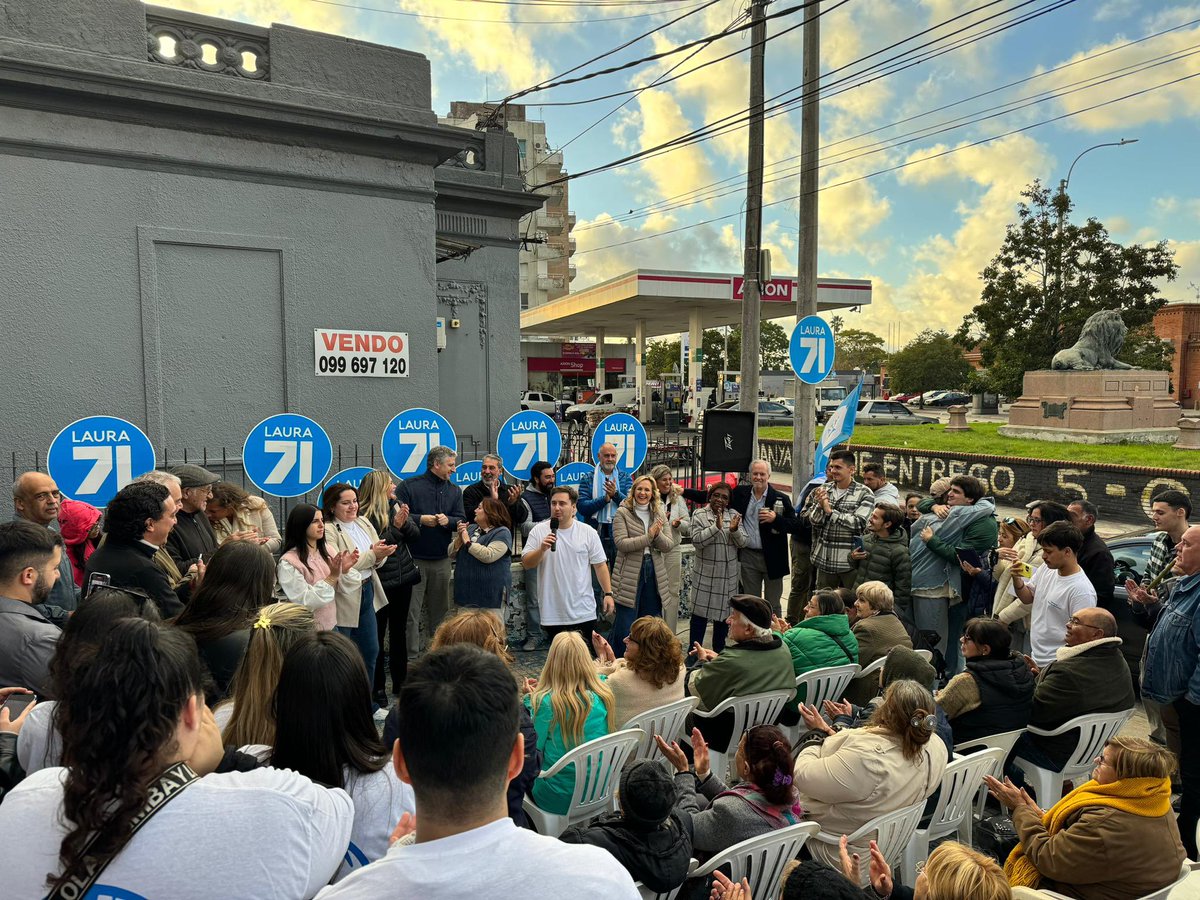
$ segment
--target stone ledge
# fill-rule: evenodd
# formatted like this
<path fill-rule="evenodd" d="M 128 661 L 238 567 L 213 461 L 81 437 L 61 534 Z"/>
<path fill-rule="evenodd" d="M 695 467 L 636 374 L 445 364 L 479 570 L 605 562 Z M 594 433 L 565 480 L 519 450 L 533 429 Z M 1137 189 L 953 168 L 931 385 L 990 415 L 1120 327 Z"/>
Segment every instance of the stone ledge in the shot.
<path fill-rule="evenodd" d="M 997 433 L 1002 436 L 1053 442 L 1095 444 L 1173 444 L 1179 439 L 1179 428 L 1148 428 L 1129 430 L 1083 431 L 1074 429 L 1019 425 L 1010 425 L 1000 426 Z"/>

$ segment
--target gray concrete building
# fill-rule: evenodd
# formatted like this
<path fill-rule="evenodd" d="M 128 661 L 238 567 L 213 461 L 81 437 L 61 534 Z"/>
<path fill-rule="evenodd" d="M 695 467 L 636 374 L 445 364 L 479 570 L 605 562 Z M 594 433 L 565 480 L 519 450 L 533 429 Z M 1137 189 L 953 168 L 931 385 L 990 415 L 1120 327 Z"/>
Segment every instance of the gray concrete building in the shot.
<path fill-rule="evenodd" d="M 321 422 L 337 446 L 371 448 L 394 413 L 416 405 L 437 408 L 450 418 L 464 446 L 488 447 L 524 385 L 519 346 L 518 220 L 543 204 L 520 185 L 516 141 L 502 132 L 475 132 L 439 125 L 431 106 L 431 64 L 420 54 L 280 25 L 262 28 L 124 0 L 0 0 L 0 302 L 8 356 L 0 394 L 0 458 L 19 473 L 70 421 L 96 413 L 120 416 L 140 426 L 173 463 L 207 450 L 237 457 L 248 429 L 265 417 L 290 410 Z M 316 372 L 315 328 L 408 333 L 407 373 L 402 377 L 330 377 Z"/>

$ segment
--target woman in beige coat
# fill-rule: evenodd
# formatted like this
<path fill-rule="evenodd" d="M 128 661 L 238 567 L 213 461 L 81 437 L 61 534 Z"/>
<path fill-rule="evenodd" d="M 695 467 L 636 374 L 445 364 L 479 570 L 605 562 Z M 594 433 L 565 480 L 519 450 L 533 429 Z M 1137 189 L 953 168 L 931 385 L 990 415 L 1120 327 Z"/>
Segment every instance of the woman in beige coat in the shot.
<path fill-rule="evenodd" d="M 282 543 L 282 538 L 270 508 L 263 498 L 251 495 L 238 486 L 230 482 L 220 482 L 213 486 L 213 492 L 205 511 L 219 543 L 231 540 L 247 540 L 256 542 L 273 555 L 278 554 Z"/>
<path fill-rule="evenodd" d="M 655 549 L 653 553 L 662 555 L 666 566 L 668 582 L 667 592 L 662 595 L 663 616 L 672 632 L 676 632 L 682 579 L 682 544 L 691 534 L 691 521 L 690 512 L 668 466 L 660 464 L 651 470 L 667 520 L 667 528 L 672 540 L 672 548 L 666 552 Z"/>
<path fill-rule="evenodd" d="M 360 516 L 356 489 L 346 483 L 335 483 L 326 488 L 322 498 L 322 511 L 327 524 L 325 532 L 326 546 L 331 556 L 346 552 L 355 560 L 351 568 L 337 582 L 335 588 L 336 630 L 350 637 L 359 648 L 369 673 L 374 673 L 379 651 L 379 644 L 375 612 L 387 605 L 387 599 L 376 571 L 395 550 L 395 546 L 381 541 L 375 528 L 367 518 Z"/>
<path fill-rule="evenodd" d="M 672 543 L 665 512 L 659 501 L 657 485 L 650 476 L 641 476 L 633 481 L 628 496 L 621 504 L 613 520 L 613 537 L 617 552 L 612 573 L 612 583 L 616 610 L 610 638 L 617 657 L 624 654 L 624 641 L 635 619 L 643 615 L 662 616 L 663 598 L 669 590 L 666 562 L 663 553 L 671 549 Z"/>

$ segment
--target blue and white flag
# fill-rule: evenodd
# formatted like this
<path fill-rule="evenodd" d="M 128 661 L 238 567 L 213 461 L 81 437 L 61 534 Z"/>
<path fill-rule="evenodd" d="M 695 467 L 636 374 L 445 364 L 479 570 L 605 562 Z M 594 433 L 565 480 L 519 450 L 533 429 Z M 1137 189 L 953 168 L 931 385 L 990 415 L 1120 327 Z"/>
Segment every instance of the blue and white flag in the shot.
<path fill-rule="evenodd" d="M 821 437 L 816 448 L 814 475 L 824 475 L 829 456 L 834 447 L 841 443 L 848 441 L 852 434 L 856 423 L 856 415 L 859 397 L 863 383 L 861 379 L 859 383 L 843 400 L 837 409 L 826 423 Z"/>

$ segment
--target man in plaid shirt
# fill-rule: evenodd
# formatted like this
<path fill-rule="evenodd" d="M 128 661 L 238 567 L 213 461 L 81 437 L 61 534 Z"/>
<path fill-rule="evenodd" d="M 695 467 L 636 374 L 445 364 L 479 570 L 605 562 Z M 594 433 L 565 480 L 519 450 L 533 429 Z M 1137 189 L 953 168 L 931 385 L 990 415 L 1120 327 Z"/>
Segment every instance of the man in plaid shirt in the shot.
<path fill-rule="evenodd" d="M 811 492 L 805 506 L 804 515 L 812 525 L 812 561 L 817 573 L 816 587 L 853 587 L 857 571 L 850 556 L 854 538 L 863 534 L 874 507 L 874 495 L 869 488 L 852 480 L 856 470 L 854 455 L 848 451 L 838 451 L 831 454 L 826 470 L 828 481 Z"/>

